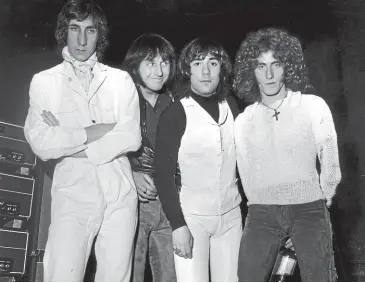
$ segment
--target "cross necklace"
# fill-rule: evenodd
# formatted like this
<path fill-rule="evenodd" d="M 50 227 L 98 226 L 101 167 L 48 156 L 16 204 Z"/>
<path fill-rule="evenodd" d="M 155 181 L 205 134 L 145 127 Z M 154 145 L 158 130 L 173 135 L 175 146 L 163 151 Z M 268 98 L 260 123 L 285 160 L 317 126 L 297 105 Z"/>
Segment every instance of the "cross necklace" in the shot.
<path fill-rule="evenodd" d="M 283 103 L 285 99 L 286 98 L 284 98 L 279 105 L 275 108 L 273 108 L 265 104 L 261 101 L 260 103 L 266 107 L 274 111 L 274 113 L 272 117 L 275 117 L 276 121 L 278 121 L 278 117 L 280 113 L 278 110 L 279 108 Z"/>

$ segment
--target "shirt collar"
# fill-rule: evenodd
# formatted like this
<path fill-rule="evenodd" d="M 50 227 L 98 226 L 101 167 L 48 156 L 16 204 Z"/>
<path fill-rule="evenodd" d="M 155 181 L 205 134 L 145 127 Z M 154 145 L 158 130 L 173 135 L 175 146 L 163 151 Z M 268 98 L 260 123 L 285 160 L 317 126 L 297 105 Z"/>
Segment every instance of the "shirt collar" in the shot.
<path fill-rule="evenodd" d="M 285 99 L 284 104 L 288 105 L 292 108 L 296 108 L 300 106 L 301 102 L 302 95 L 300 91 L 294 92 L 290 90 L 288 90 L 288 93 L 286 98 Z M 259 102 L 255 102 L 253 105 L 253 107 L 248 111 L 250 111 L 249 115 L 249 119 L 252 120 L 254 115 L 257 111 L 257 108 L 259 104 Z"/>

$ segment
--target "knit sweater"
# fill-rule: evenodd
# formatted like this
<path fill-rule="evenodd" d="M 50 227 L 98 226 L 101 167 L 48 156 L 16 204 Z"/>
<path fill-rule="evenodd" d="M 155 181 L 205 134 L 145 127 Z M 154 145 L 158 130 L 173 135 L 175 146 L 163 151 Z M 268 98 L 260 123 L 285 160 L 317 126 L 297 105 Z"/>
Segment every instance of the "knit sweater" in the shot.
<path fill-rule="evenodd" d="M 237 118 L 235 122 L 235 138 L 238 168 L 246 196 L 249 204 L 270 204 L 283 205 L 305 203 L 321 199 L 326 199 L 329 205 L 341 178 L 338 153 L 337 137 L 330 109 L 322 98 L 314 95 L 303 95 L 299 92 L 289 92 L 279 109 L 280 114 L 277 121 L 273 116 L 274 111 L 258 102 L 249 106 Z M 316 161 L 317 157 L 320 164 L 320 174 L 316 168 Z"/>

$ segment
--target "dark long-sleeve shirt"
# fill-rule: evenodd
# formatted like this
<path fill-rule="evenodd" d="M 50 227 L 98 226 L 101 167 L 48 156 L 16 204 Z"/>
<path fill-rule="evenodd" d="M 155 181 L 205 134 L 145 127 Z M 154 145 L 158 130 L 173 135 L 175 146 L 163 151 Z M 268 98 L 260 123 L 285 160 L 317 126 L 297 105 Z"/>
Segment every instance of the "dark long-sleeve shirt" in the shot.
<path fill-rule="evenodd" d="M 136 152 L 132 152 L 129 154 L 129 158 L 131 165 L 133 171 L 148 174 L 152 177 L 154 177 L 155 170 L 154 153 L 155 148 L 157 127 L 159 118 L 164 109 L 165 109 L 171 104 L 172 100 L 168 94 L 160 94 L 157 99 L 154 107 L 144 98 L 142 93 L 139 87 L 138 87 L 140 102 L 140 109 L 141 117 L 140 122 L 142 138 L 142 144 L 140 149 Z"/>
<path fill-rule="evenodd" d="M 186 225 L 180 204 L 177 189 L 175 183 L 175 175 L 177 166 L 178 156 L 181 140 L 186 128 L 186 117 L 184 109 L 180 101 L 176 101 L 161 114 L 158 125 L 156 141 L 156 174 L 155 183 L 165 213 L 170 222 L 173 230 Z M 217 100 L 203 97 L 191 92 L 191 97 L 217 122 L 219 118 L 219 105 Z M 234 118 L 238 116 L 239 112 L 236 100 L 231 95 L 226 98 Z M 197 172 L 197 178 L 199 178 L 199 172 Z"/>

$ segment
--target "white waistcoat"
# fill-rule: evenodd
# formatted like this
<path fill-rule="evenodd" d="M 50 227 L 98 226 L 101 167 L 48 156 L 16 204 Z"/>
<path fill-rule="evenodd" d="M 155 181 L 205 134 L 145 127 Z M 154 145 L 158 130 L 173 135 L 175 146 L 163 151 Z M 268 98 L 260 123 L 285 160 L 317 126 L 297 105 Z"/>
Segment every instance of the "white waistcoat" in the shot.
<path fill-rule="evenodd" d="M 234 119 L 228 104 L 226 101 L 219 104 L 219 120 L 217 124 L 211 116 L 192 98 L 185 98 L 181 100 L 186 114 L 186 127 L 185 132 L 182 138 L 178 156 L 178 160 L 181 172 L 181 178 L 182 186 L 180 194 L 180 201 L 184 213 L 203 215 L 221 215 L 229 211 L 238 206 L 241 201 L 237 186 L 236 169 L 236 160 L 234 140 Z"/>

